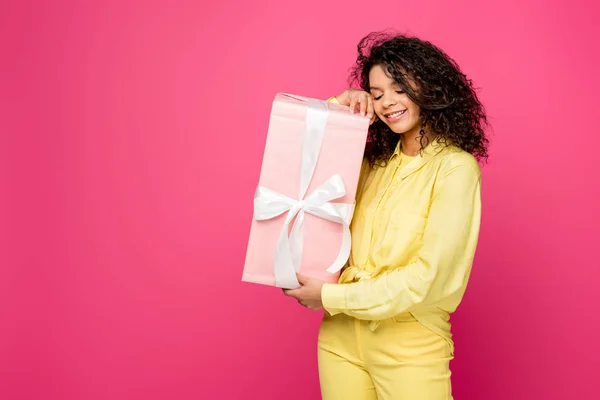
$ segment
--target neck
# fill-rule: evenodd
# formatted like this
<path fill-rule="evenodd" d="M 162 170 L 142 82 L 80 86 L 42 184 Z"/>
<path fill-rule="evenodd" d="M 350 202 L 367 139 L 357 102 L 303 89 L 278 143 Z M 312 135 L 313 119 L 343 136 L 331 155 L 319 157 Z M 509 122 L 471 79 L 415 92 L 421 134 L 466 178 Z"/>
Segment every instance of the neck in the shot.
<path fill-rule="evenodd" d="M 409 156 L 415 156 L 419 154 L 421 150 L 421 140 L 420 129 L 401 134 L 401 148 L 403 153 Z M 426 146 L 434 139 L 433 136 L 429 130 L 426 130 L 425 138 L 423 145 Z"/>

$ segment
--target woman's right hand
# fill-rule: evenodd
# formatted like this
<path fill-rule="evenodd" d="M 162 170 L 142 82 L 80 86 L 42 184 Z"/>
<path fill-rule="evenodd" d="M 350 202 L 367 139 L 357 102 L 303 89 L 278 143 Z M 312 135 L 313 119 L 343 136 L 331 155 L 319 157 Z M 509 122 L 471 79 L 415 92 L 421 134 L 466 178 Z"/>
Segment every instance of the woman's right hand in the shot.
<path fill-rule="evenodd" d="M 373 98 L 371 94 L 365 91 L 357 89 L 348 89 L 339 95 L 335 96 L 337 100 L 341 105 L 349 107 L 351 113 L 359 112 L 361 116 L 366 116 L 370 119 L 372 124 L 375 121 L 376 117 L 373 106 Z"/>

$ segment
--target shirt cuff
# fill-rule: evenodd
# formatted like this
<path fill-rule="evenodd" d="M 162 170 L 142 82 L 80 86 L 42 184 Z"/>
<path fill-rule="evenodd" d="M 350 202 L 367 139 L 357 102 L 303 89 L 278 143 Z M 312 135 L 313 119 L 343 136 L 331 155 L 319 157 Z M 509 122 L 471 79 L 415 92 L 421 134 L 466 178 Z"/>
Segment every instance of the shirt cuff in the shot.
<path fill-rule="evenodd" d="M 327 98 L 327 102 L 330 102 L 336 104 L 340 104 L 337 99 L 336 96 L 333 96 L 328 99 Z"/>
<path fill-rule="evenodd" d="M 329 284 L 327 283 L 322 286 L 321 295 L 323 307 L 330 315 L 334 315 L 343 312 L 343 310 L 346 310 L 346 284 Z"/>

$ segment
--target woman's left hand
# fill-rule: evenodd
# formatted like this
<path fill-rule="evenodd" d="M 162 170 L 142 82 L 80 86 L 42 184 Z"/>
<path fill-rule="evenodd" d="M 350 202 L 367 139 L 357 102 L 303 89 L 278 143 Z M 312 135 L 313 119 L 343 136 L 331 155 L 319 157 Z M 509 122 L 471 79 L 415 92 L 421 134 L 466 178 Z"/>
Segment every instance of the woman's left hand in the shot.
<path fill-rule="evenodd" d="M 284 295 L 297 299 L 300 304 L 305 307 L 314 310 L 320 310 L 323 306 L 321 296 L 321 290 L 325 282 L 318 279 L 309 277 L 297 273 L 297 278 L 302 287 L 295 289 L 283 289 Z"/>

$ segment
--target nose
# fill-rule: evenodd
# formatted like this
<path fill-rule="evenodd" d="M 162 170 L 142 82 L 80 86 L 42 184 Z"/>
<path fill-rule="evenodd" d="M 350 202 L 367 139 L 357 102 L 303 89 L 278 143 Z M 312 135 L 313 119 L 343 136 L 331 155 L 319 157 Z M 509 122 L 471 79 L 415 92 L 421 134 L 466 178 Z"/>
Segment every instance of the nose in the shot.
<path fill-rule="evenodd" d="M 388 108 L 394 105 L 395 103 L 395 101 L 394 96 L 387 94 L 383 96 L 383 106 L 386 108 Z"/>

